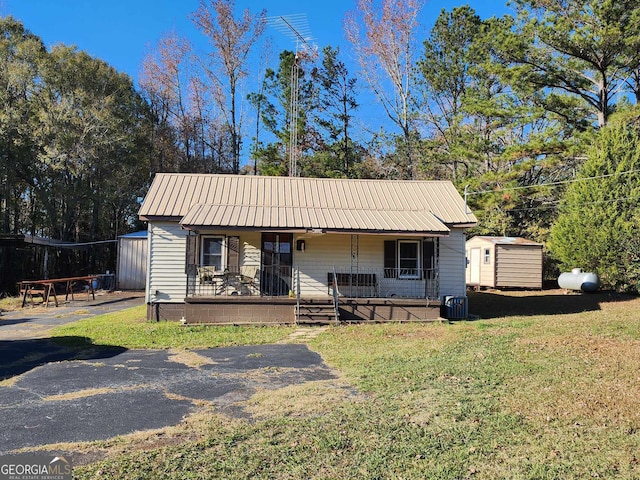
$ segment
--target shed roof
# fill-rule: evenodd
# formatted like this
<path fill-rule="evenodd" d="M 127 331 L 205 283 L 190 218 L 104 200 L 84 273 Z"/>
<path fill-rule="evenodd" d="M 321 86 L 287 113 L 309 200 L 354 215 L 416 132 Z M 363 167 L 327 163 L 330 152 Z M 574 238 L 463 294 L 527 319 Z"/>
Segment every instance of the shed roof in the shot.
<path fill-rule="evenodd" d="M 480 240 L 488 242 L 497 245 L 519 245 L 538 246 L 542 246 L 542 244 L 537 242 L 520 237 L 493 236 L 475 236 L 467 241 L 476 240 Z"/>
<path fill-rule="evenodd" d="M 141 230 L 143 231 L 139 231 L 121 235 L 118 236 L 118 238 L 132 239 L 136 239 L 147 238 L 148 236 L 148 231 L 146 230 Z"/>
<path fill-rule="evenodd" d="M 325 231 L 344 231 L 448 234 L 450 226 L 474 226 L 478 220 L 466 208 L 463 200 L 450 181 L 412 181 L 332 179 L 321 178 L 183 174 L 157 174 L 139 212 L 142 220 L 177 220 L 184 228 L 223 227 L 297 230 L 319 229 Z"/>

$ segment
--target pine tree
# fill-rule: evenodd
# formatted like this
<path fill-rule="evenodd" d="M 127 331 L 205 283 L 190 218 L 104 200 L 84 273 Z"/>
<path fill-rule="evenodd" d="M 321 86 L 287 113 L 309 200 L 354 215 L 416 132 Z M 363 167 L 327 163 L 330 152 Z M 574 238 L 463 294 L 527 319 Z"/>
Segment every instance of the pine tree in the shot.
<path fill-rule="evenodd" d="M 604 285 L 619 290 L 637 291 L 640 286 L 640 253 L 638 236 L 640 221 L 640 208 L 638 204 L 640 197 L 640 109 L 635 108 L 612 117 L 608 126 L 602 129 L 589 150 L 588 157 L 575 180 L 568 188 L 562 204 L 558 219 L 552 229 L 551 251 L 566 269 L 577 267 L 599 274 Z"/>

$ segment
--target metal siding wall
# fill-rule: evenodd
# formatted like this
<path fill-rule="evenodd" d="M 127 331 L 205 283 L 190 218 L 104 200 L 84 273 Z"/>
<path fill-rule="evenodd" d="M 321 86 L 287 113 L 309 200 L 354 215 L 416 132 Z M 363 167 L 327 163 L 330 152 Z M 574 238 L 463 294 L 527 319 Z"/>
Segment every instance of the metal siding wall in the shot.
<path fill-rule="evenodd" d="M 542 248 L 537 246 L 517 245 L 498 245 L 496 252 L 496 286 L 503 287 L 542 288 Z"/>
<path fill-rule="evenodd" d="M 147 238 L 129 238 L 125 237 L 119 239 L 117 275 L 118 281 L 118 288 L 122 290 L 144 290 L 146 283 L 148 242 Z"/>

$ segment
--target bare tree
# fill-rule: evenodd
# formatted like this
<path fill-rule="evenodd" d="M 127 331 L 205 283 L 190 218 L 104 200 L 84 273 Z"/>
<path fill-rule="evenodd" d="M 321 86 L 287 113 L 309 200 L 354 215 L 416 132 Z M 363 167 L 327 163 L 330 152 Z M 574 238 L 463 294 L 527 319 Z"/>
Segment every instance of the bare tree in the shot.
<path fill-rule="evenodd" d="M 264 30 L 266 10 L 252 15 L 247 8 L 239 19 L 234 18 L 234 0 L 201 0 L 199 7 L 191 17 L 194 23 L 209 40 L 212 47 L 205 70 L 212 85 L 213 91 L 217 93 L 214 97 L 225 117 L 225 121 L 231 137 L 232 157 L 232 173 L 239 173 L 242 139 L 242 120 L 239 110 L 238 90 L 241 79 L 246 76 L 245 68 L 250 51 Z"/>
<path fill-rule="evenodd" d="M 367 83 L 380 101 L 387 115 L 401 130 L 404 143 L 406 167 L 406 176 L 412 177 L 416 134 L 412 112 L 414 102 L 412 98 L 413 70 L 418 49 L 414 41 L 414 32 L 418 26 L 417 18 L 424 0 L 383 0 L 379 8 L 374 4 L 374 0 L 357 0 L 357 8 L 347 13 L 344 24 L 347 38 L 352 45 Z"/>
<path fill-rule="evenodd" d="M 154 131 L 154 148 L 158 157 L 157 164 L 151 171 L 163 171 L 188 168 L 192 154 L 192 140 L 188 109 L 188 97 L 185 99 L 185 88 L 189 83 L 186 64 L 188 60 L 191 48 L 187 40 L 180 37 L 174 32 L 170 32 L 160 39 L 155 49 L 144 58 L 140 78 L 140 84 L 150 104 L 156 123 Z M 176 161 L 173 157 L 175 150 L 169 146 L 172 142 L 176 148 L 176 142 L 180 146 L 184 157 L 182 166 L 171 164 Z"/>

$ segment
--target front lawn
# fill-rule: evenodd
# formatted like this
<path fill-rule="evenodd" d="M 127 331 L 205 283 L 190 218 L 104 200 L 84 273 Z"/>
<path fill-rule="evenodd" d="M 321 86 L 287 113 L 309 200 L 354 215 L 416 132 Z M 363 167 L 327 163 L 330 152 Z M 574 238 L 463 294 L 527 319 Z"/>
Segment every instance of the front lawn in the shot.
<path fill-rule="evenodd" d="M 146 320 L 146 304 L 137 307 L 84 319 L 55 328 L 52 335 L 61 344 L 73 347 L 81 347 L 89 345 L 116 346 L 133 349 L 146 348 L 170 348 L 183 349 L 273 343 L 287 337 L 292 331 L 292 327 L 234 327 L 184 326 L 177 322 L 151 322 Z"/>
<path fill-rule="evenodd" d="M 328 364 L 344 374 L 339 382 L 315 382 L 274 392 L 259 392 L 249 401 L 238 406 L 246 415 L 229 418 L 213 408 L 169 431 L 156 432 L 144 438 L 119 439 L 76 448 L 108 456 L 105 460 L 74 469 L 75 478 L 363 478 L 447 479 L 543 478 L 640 478 L 640 299 L 626 297 L 590 296 L 583 312 L 574 304 L 567 313 L 539 314 L 535 308 L 521 308 L 529 299 L 514 300 L 521 294 L 485 296 L 494 319 L 448 324 L 392 324 L 343 326 L 331 328 L 310 342 L 310 347 L 320 353 Z M 499 316 L 501 300 L 518 309 L 518 315 Z M 136 328 L 147 333 L 160 326 L 140 323 Z M 155 340 L 161 345 L 169 344 L 173 334 Z M 562 298 L 555 298 L 555 311 L 562 305 Z M 64 335 L 86 335 L 78 332 L 67 331 Z M 99 342 L 114 343 L 103 336 Z"/>

